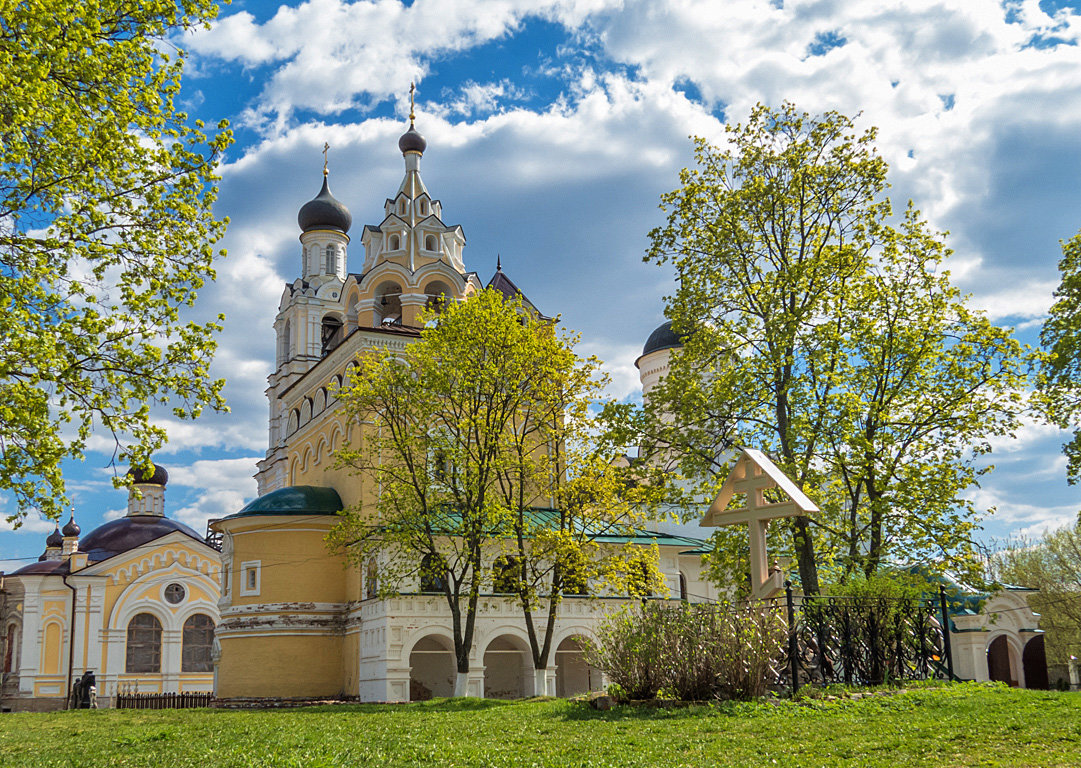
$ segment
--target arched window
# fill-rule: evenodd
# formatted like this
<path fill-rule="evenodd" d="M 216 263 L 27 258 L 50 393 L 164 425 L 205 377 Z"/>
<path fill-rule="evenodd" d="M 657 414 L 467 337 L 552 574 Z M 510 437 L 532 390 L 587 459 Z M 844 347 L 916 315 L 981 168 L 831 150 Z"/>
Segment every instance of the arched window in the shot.
<path fill-rule="evenodd" d="M 501 556 L 493 563 L 493 591 L 498 594 L 512 594 L 518 592 L 519 574 L 519 567 L 517 558 L 512 556 Z"/>
<path fill-rule="evenodd" d="M 426 554 L 421 562 L 420 573 L 420 592 L 425 593 L 443 593 L 446 576 L 446 566 L 443 559 L 431 554 Z"/>
<path fill-rule="evenodd" d="M 395 234 L 389 237 L 389 250 L 394 251 L 399 250 L 400 246 L 400 241 L 399 236 Z"/>
<path fill-rule="evenodd" d="M 427 297 L 426 304 L 427 309 L 441 312 L 446 303 L 453 295 L 450 287 L 444 281 L 434 281 L 426 286 L 424 290 Z"/>
<path fill-rule="evenodd" d="M 689 598 L 687 578 L 683 572 L 679 572 L 679 586 L 680 600 L 686 602 Z"/>
<path fill-rule="evenodd" d="M 419 204 L 420 210 L 421 215 L 428 215 L 429 211 L 428 202 L 425 200 L 421 200 Z"/>
<path fill-rule="evenodd" d="M 376 559 L 372 558 L 368 560 L 365 576 L 365 592 L 366 598 L 372 598 L 376 597 L 378 592 L 377 573 Z"/>
<path fill-rule="evenodd" d="M 325 255 L 325 274 L 337 274 L 337 250 L 335 245 L 331 244 L 326 246 Z"/>
<path fill-rule="evenodd" d="M 15 651 L 17 640 L 16 636 L 17 632 L 17 626 L 13 623 L 8 626 L 5 638 L 5 645 L 3 669 L 5 674 L 12 672 L 16 665 L 15 660 Z"/>
<path fill-rule="evenodd" d="M 562 579 L 563 583 L 562 594 L 572 596 L 588 596 L 588 589 L 585 558 L 580 551 L 572 550 L 565 555 L 562 562 Z"/>
<path fill-rule="evenodd" d="M 398 210 L 400 214 L 406 214 L 406 201 L 403 199 L 399 201 Z"/>
<path fill-rule="evenodd" d="M 279 348 L 278 352 L 279 358 L 279 363 L 287 362 L 290 356 L 291 340 L 291 323 L 287 319 L 283 327 L 281 335 L 279 339 Z"/>
<path fill-rule="evenodd" d="M 129 623 L 127 628 L 126 673 L 161 673 L 161 642 L 162 628 L 157 618 L 150 613 L 139 613 Z"/>
<path fill-rule="evenodd" d="M 210 617 L 203 614 L 194 614 L 186 620 L 183 627 L 182 663 L 181 672 L 213 672 L 212 661 L 212 649 L 215 626 L 214 622 Z"/>
<path fill-rule="evenodd" d="M 437 251 L 437 241 L 435 235 L 427 235 L 425 239 L 425 249 L 429 251 Z"/>
<path fill-rule="evenodd" d="M 629 563 L 628 578 L 628 591 L 630 596 L 644 598 L 653 596 L 652 586 L 652 570 L 648 562 L 643 559 L 637 559 Z"/>
<path fill-rule="evenodd" d="M 343 326 L 342 321 L 336 317 L 329 315 L 324 317 L 322 321 L 321 340 L 321 355 L 325 356 L 329 352 L 339 345 L 344 335 L 342 332 Z"/>

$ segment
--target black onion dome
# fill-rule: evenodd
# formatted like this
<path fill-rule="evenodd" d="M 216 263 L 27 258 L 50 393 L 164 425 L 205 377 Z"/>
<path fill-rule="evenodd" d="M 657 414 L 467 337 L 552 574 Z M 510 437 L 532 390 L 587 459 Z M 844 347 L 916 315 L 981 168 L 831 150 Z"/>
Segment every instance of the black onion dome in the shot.
<path fill-rule="evenodd" d="M 672 321 L 666 321 L 652 332 L 648 338 L 643 348 L 642 355 L 647 355 L 653 352 L 666 349 L 681 347 L 683 344 L 682 338 L 672 330 Z"/>
<path fill-rule="evenodd" d="M 427 144 L 424 138 L 415 128 L 411 123 L 408 131 L 399 138 L 398 144 L 400 151 L 404 154 L 408 152 L 416 152 L 422 154 L 426 149 Z"/>
<path fill-rule="evenodd" d="M 298 214 L 298 223 L 303 232 L 318 229 L 332 229 L 347 233 L 353 223 L 351 214 L 344 204 L 337 200 L 329 190 L 328 179 L 324 176 L 322 188 L 316 197 L 303 205 Z"/>
<path fill-rule="evenodd" d="M 63 536 L 59 529 L 59 526 L 56 526 L 51 534 L 47 537 L 46 542 L 47 547 L 52 548 L 61 547 L 63 544 Z"/>
<path fill-rule="evenodd" d="M 122 518 L 108 522 L 87 534 L 80 543 L 80 551 L 88 553 L 88 559 L 92 562 L 97 562 L 146 544 L 174 532 L 180 532 L 201 543 L 205 543 L 205 539 L 190 527 L 172 519 L 162 517 L 141 515 Z"/>
<path fill-rule="evenodd" d="M 62 531 L 64 537 L 77 537 L 81 531 L 80 527 L 74 520 L 73 514 L 63 528 Z"/>
<path fill-rule="evenodd" d="M 132 477 L 135 484 L 152 484 L 159 485 L 164 487 L 168 481 L 168 472 L 161 466 L 154 464 L 154 471 L 149 474 L 133 467 L 128 470 L 127 475 Z"/>

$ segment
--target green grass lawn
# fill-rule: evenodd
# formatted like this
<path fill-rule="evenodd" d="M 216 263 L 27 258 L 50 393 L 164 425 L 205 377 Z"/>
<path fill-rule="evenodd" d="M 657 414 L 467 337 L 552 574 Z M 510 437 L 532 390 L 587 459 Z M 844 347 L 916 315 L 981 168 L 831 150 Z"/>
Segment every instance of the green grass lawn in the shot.
<path fill-rule="evenodd" d="M 179 710 L 175 711 L 92 711 L 0 715 L 0 766 L 151 766 L 158 768 L 221 766 L 426 766 L 833 766 L 1081 766 L 1081 694 L 1015 690 L 997 685 L 964 684 L 854 700 L 729 704 L 669 710 L 623 707 L 600 713 L 582 704 L 557 700 L 510 702 L 460 700 L 404 705 L 357 705 L 270 711 Z"/>

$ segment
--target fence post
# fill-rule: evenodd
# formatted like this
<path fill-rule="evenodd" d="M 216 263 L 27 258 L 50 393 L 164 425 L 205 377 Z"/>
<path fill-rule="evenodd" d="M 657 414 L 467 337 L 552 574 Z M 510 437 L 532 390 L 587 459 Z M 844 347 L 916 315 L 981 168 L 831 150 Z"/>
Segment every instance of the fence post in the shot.
<path fill-rule="evenodd" d="M 794 602 L 791 581 L 785 581 L 785 587 L 789 636 L 788 641 L 789 669 L 791 681 L 791 692 L 794 697 L 798 691 L 799 686 L 798 673 L 798 646 L 796 630 Z"/>
<path fill-rule="evenodd" d="M 944 643 L 944 650 L 946 658 L 949 677 L 951 682 L 956 679 L 953 665 L 950 632 L 950 625 L 946 600 L 946 593 L 944 585 L 940 584 L 939 589 L 939 600 Z"/>

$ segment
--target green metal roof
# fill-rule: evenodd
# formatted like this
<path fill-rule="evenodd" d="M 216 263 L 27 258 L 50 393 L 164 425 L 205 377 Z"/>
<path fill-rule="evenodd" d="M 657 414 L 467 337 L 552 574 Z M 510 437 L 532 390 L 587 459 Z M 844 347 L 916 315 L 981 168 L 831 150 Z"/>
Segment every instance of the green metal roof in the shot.
<path fill-rule="evenodd" d="M 270 515 L 336 515 L 344 508 L 339 495 L 333 488 L 313 486 L 292 486 L 276 490 L 257 498 L 231 517 Z"/>
<path fill-rule="evenodd" d="M 594 541 L 618 544 L 631 543 L 647 545 L 656 542 L 658 546 L 675 546 L 697 550 L 709 551 L 706 541 L 642 529 L 634 529 L 632 533 L 623 528 L 623 533 L 619 535 L 607 533 L 602 529 L 592 526 L 588 528 L 578 523 L 577 528 L 592 537 Z M 554 509 L 545 507 L 533 507 L 529 511 L 530 524 L 538 526 L 545 526 L 558 519 L 559 511 Z"/>

